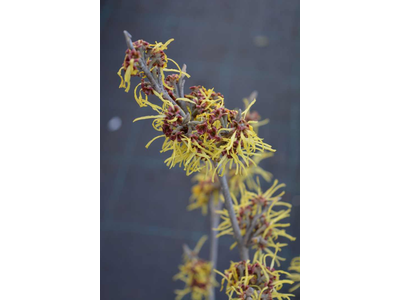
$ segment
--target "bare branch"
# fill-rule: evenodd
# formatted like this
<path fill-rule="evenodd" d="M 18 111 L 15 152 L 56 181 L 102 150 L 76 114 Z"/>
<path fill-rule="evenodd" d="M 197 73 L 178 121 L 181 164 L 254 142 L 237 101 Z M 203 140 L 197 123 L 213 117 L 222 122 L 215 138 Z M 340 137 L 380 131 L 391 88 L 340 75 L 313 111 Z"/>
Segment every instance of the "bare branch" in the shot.
<path fill-rule="evenodd" d="M 178 87 L 180 95 L 183 99 L 184 95 L 185 97 L 184 92 L 185 76 L 186 75 L 182 74 L 178 82 Z M 185 111 L 188 112 L 188 107 L 192 110 L 191 104 L 187 102 L 186 102 L 182 105 L 185 105 L 186 108 Z M 187 69 L 187 68 L 186 64 L 183 64 L 182 69 L 182 71 L 186 73 Z"/>
<path fill-rule="evenodd" d="M 184 97 L 184 90 L 185 76 L 186 75 L 182 74 L 179 80 L 178 84 L 181 96 L 182 97 Z M 185 72 L 186 74 L 187 67 L 185 63 L 182 67 L 182 72 Z"/>
<path fill-rule="evenodd" d="M 133 48 L 132 39 L 131 41 L 132 36 L 130 35 L 128 31 L 125 30 L 123 31 L 127 45 L 127 46 L 131 51 Z"/>
<path fill-rule="evenodd" d="M 243 241 L 238 223 L 234 210 L 230 193 L 228 183 L 226 177 L 226 175 L 221 176 L 223 177 L 219 177 L 221 185 L 221 192 L 223 193 L 225 201 L 224 202 L 225 207 L 228 212 L 229 217 L 232 225 L 234 236 L 237 242 L 237 245 L 239 250 L 240 256 L 243 261 L 247 261 L 249 258 L 249 251 L 245 244 L 244 245 Z"/>
<path fill-rule="evenodd" d="M 249 242 L 253 235 L 252 233 L 256 225 L 259 218 L 267 211 L 268 208 L 267 204 L 263 209 L 261 213 L 255 216 L 252 220 L 250 226 L 246 229 L 246 233 L 243 240 L 244 245 L 248 246 Z"/>

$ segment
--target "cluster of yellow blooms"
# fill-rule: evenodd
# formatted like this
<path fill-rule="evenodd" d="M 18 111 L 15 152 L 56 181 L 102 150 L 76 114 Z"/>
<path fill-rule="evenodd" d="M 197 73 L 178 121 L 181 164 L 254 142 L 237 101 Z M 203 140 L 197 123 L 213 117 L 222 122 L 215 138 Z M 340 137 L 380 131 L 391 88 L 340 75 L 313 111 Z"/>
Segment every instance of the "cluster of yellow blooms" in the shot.
<path fill-rule="evenodd" d="M 275 151 L 258 136 L 258 127 L 268 123 L 268 119 L 262 121 L 258 113 L 250 110 L 256 100 L 244 99 L 244 111 L 226 109 L 223 94 L 201 86 L 191 86 L 189 95 L 184 93 L 183 84 L 190 76 L 186 71 L 186 65 L 182 68 L 164 53 L 173 39 L 163 43 L 157 42 L 153 44 L 140 40 L 133 42 L 127 38 L 128 47 L 122 66 L 118 72 L 121 79 L 120 88 L 124 88 L 127 93 L 130 89 L 132 76 L 139 76 L 142 80 L 134 89 L 134 98 L 140 107 L 149 107 L 155 111 L 155 115 L 140 117 L 133 121 L 153 119 L 152 125 L 155 130 L 162 133 L 147 143 L 146 148 L 156 139 L 164 138 L 160 153 L 171 151 L 171 156 L 165 160 L 166 165 L 171 168 L 176 166 L 183 167 L 187 175 L 197 172 L 188 210 L 200 208 L 205 215 L 210 201 L 217 203 L 226 199 L 220 194 L 221 182 L 215 179 L 215 175 L 227 177 L 229 188 L 233 202 L 233 212 L 226 209 L 217 212 L 222 220 L 218 227 L 213 229 L 218 231 L 217 237 L 224 235 L 234 235 L 232 222 L 237 222 L 236 237 L 240 234 L 243 240 L 237 239 L 244 247 L 255 249 L 253 262 L 248 261 L 231 262 L 230 268 L 223 273 L 214 270 L 223 276 L 221 291 L 226 280 L 226 293 L 230 299 L 290 299 L 291 294 L 280 293 L 283 284 L 292 284 L 300 281 L 300 262 L 298 257 L 293 260 L 289 270 L 297 273 L 290 273 L 274 269 L 274 264 L 280 267 L 280 261 L 286 260 L 276 254 L 288 244 L 277 242 L 278 238 L 283 237 L 292 241 L 296 239 L 284 231 L 290 224 L 281 222 L 290 216 L 291 205 L 280 200 L 284 193 L 279 191 L 284 185 L 275 180 L 270 188 L 265 192 L 261 191 L 259 176 L 267 182 L 272 182 L 272 174 L 262 169 L 259 164 L 262 160 L 272 156 Z M 206 238 L 203 237 L 193 251 L 185 249 L 184 262 L 179 268 L 180 272 L 173 278 L 185 282 L 185 289 L 176 291 L 178 300 L 190 293 L 193 300 L 207 299 L 216 283 L 213 272 L 213 263 L 199 258 L 198 254 Z M 159 100 L 158 104 L 149 101 L 148 95 L 155 95 Z M 173 63 L 177 69 L 168 68 L 169 63 Z M 266 258 L 271 259 L 271 264 L 267 267 Z M 279 279 L 283 273 L 289 279 Z M 299 283 L 289 291 L 297 290 Z M 173 72 L 166 76 L 165 72 Z M 236 247 L 236 242 L 230 248 Z"/>
<path fill-rule="evenodd" d="M 183 298 L 187 294 L 191 293 L 192 300 L 201 300 L 208 297 L 210 289 L 211 288 L 218 285 L 217 284 L 212 273 L 213 267 L 211 262 L 204 260 L 199 258 L 198 255 L 202 246 L 206 240 L 206 237 L 202 237 L 199 241 L 194 250 L 192 251 L 186 247 L 184 247 L 185 252 L 184 255 L 184 263 L 181 265 L 179 267 L 180 272 L 174 276 L 173 280 L 182 280 L 185 284 L 185 288 L 182 290 L 176 290 L 175 292 L 177 295 L 176 299 L 179 300 Z"/>
<path fill-rule="evenodd" d="M 193 181 L 197 182 L 192 188 L 192 194 L 190 198 L 190 203 L 188 206 L 188 210 L 192 210 L 194 209 L 201 208 L 203 215 L 207 214 L 208 206 L 210 200 L 214 198 L 214 202 L 219 202 L 220 193 L 219 195 L 220 186 L 219 182 L 212 180 L 211 175 L 205 176 L 205 172 L 199 172 L 193 177 Z"/>
<path fill-rule="evenodd" d="M 240 202 L 233 196 L 235 214 L 241 231 L 242 236 L 248 235 L 249 246 L 256 250 L 255 255 L 255 259 L 260 258 L 264 252 L 272 254 L 276 251 L 280 251 L 282 247 L 288 245 L 275 242 L 280 237 L 284 237 L 294 242 L 295 238 L 288 234 L 281 228 L 289 227 L 290 223 L 280 223 L 280 221 L 290 216 L 291 204 L 280 201 L 282 196 L 284 195 L 284 191 L 276 193 L 279 189 L 285 186 L 284 184 L 278 184 L 278 180 L 275 180 L 272 186 L 266 192 L 262 193 L 258 185 L 257 193 L 247 190 L 242 190 Z M 222 217 L 222 221 L 216 230 L 220 231 L 218 236 L 227 235 L 233 235 L 232 225 L 227 210 L 219 211 Z M 284 262 L 284 258 L 277 256 L 276 264 L 280 267 L 280 260 Z M 277 207 L 283 207 L 283 209 L 277 210 L 273 210 Z M 235 247 L 237 243 L 234 243 L 231 248 Z"/>
<path fill-rule="evenodd" d="M 132 43 L 132 49 L 127 50 L 123 64 L 118 74 L 121 78 L 120 86 L 128 92 L 130 88 L 130 81 L 132 76 L 138 76 L 142 78 L 141 82 L 136 87 L 134 93 L 135 98 L 140 107 L 150 106 L 158 114 L 139 118 L 133 121 L 148 119 L 154 119 L 153 124 L 154 129 L 163 133 L 152 140 L 145 146 L 148 147 L 156 138 L 164 138 L 161 152 L 172 151 L 171 156 L 165 161 L 168 167 L 183 166 L 188 175 L 205 167 L 207 172 L 212 171 L 213 176 L 217 173 L 221 176 L 225 174 L 227 168 L 235 167 L 235 174 L 245 172 L 247 167 L 254 162 L 252 156 L 257 156 L 259 152 L 269 151 L 274 152 L 271 146 L 265 143 L 258 136 L 253 126 L 259 122 L 253 119 L 258 116 L 248 116 L 249 110 L 256 100 L 248 103 L 245 111 L 225 109 L 223 95 L 201 86 L 192 86 L 190 94 L 185 94 L 179 87 L 184 77 L 190 77 L 187 73 L 181 70 L 178 64 L 166 56 L 164 51 L 172 40 L 164 43 L 150 44 L 141 40 Z M 155 94 L 161 102 L 159 105 L 149 101 L 147 95 Z M 178 69 L 171 69 L 167 68 L 169 62 L 174 63 Z M 172 72 L 176 73 L 166 77 L 164 72 Z M 140 91 L 136 91 L 140 85 Z M 125 72 L 123 77 L 121 71 Z"/>
<path fill-rule="evenodd" d="M 252 264 L 250 261 L 232 262 L 229 269 L 225 270 L 224 274 L 218 271 L 215 271 L 223 277 L 221 284 L 221 291 L 226 280 L 226 293 L 229 297 L 229 299 L 250 299 L 254 300 L 287 299 L 295 295 L 282 293 L 279 292 L 284 284 L 292 284 L 293 280 L 284 279 L 280 279 L 281 274 L 290 275 L 287 272 L 274 269 L 275 254 L 266 254 L 254 260 Z M 267 258 L 272 258 L 272 263 L 268 266 L 266 262 Z"/>
<path fill-rule="evenodd" d="M 252 190 L 256 190 L 257 186 L 255 179 L 256 176 L 259 176 L 269 183 L 272 179 L 272 175 L 270 172 L 266 171 L 259 166 L 260 161 L 273 156 L 273 152 L 264 152 L 255 156 L 253 160 L 246 167 L 244 172 L 237 174 L 235 168 L 226 173 L 228 179 L 230 192 L 237 196 L 240 189 L 243 185 Z M 203 169 L 194 176 L 192 180 L 196 182 L 192 189 L 192 195 L 190 199 L 191 204 L 187 207 L 190 210 L 201 208 L 204 215 L 207 213 L 209 199 L 214 199 L 214 202 L 218 201 L 220 186 L 219 182 L 213 180 L 213 174 L 206 175 L 206 169 Z M 246 116 L 246 121 L 259 121 L 261 118 L 257 111 L 250 111 Z M 256 133 L 259 126 L 267 124 L 269 120 L 267 119 L 252 125 Z M 245 105 L 245 110 L 249 105 L 249 101 L 246 97 L 243 101 Z"/>
<path fill-rule="evenodd" d="M 290 299 L 291 294 L 282 294 L 278 292 L 283 283 L 293 284 L 295 282 L 299 283 L 288 291 L 291 292 L 297 289 L 300 285 L 300 269 L 299 258 L 292 261 L 292 265 L 289 269 L 299 273 L 290 273 L 273 269 L 274 262 L 279 267 L 284 258 L 277 255 L 277 253 L 288 244 L 277 242 L 278 238 L 283 237 L 291 241 L 296 240 L 283 229 L 289 227 L 290 223 L 282 223 L 281 221 L 290 216 L 291 208 L 291 204 L 281 201 L 284 191 L 278 191 L 286 185 L 278 184 L 278 180 L 275 180 L 272 185 L 266 192 L 262 192 L 258 182 L 256 191 L 246 190 L 242 184 L 240 201 L 232 194 L 233 206 L 238 224 L 243 238 L 247 241 L 247 246 L 255 249 L 253 265 L 245 261 L 231 263 L 231 268 L 225 271 L 224 279 L 228 281 L 226 288 L 226 293 L 230 299 Z M 233 235 L 232 223 L 227 210 L 219 211 L 221 215 L 222 221 L 216 230 L 219 232 L 217 236 L 228 235 Z M 270 268 L 267 268 L 265 262 L 266 257 L 272 257 L 272 263 Z M 250 272 L 243 277 L 240 268 L 247 270 L 243 265 L 244 263 Z M 278 279 L 280 274 L 285 274 L 288 279 L 282 280 Z M 269 277 L 263 281 L 260 279 L 263 274 L 269 274 Z M 236 242 L 232 244 L 231 249 L 236 246 Z"/>

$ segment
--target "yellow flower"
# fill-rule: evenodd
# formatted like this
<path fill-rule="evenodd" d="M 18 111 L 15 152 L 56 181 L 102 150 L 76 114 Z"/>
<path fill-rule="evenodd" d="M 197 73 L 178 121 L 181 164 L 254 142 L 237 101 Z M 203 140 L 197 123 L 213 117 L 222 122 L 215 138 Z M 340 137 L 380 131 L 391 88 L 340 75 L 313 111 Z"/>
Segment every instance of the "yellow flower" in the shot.
<path fill-rule="evenodd" d="M 207 299 L 209 292 L 211 287 L 217 286 L 217 283 L 212 275 L 212 269 L 213 267 L 211 262 L 200 259 L 198 256 L 200 249 L 204 243 L 207 238 L 204 235 L 200 240 L 192 252 L 188 247 L 184 247 L 185 252 L 184 255 L 184 263 L 181 265 L 179 267 L 180 272 L 173 277 L 174 280 L 182 280 L 185 284 L 185 288 L 182 290 L 176 290 L 175 292 L 177 295 L 175 300 L 180 300 L 187 294 L 191 293 L 191 300 L 198 300 Z"/>
<path fill-rule="evenodd" d="M 291 273 L 289 273 L 288 278 L 294 282 L 294 283 L 298 283 L 296 285 L 289 289 L 289 292 L 292 292 L 296 290 L 300 287 L 300 257 L 296 257 L 292 259 L 290 267 L 287 269 L 290 271 L 295 271 Z"/>
<path fill-rule="evenodd" d="M 272 254 L 276 251 L 280 251 L 282 247 L 288 245 L 275 242 L 280 237 L 284 237 L 294 242 L 295 238 L 288 234 L 281 228 L 289 227 L 290 223 L 281 223 L 280 221 L 290 216 L 291 204 L 280 201 L 285 192 L 276 193 L 279 189 L 285 186 L 284 184 L 278 184 L 278 180 L 275 180 L 272 186 L 266 192 L 262 193 L 259 185 L 256 193 L 246 190 L 242 190 L 242 195 L 239 203 L 235 197 L 233 197 L 234 205 L 234 209 L 241 232 L 242 237 L 248 234 L 249 240 L 247 241 L 249 246 L 256 250 L 255 259 L 261 258 L 264 252 Z M 233 235 L 232 225 L 227 210 L 219 211 L 221 215 L 222 221 L 216 230 L 219 231 L 217 236 L 228 235 Z M 280 256 L 276 256 L 277 265 L 280 266 L 280 261 L 286 260 Z M 278 207 L 284 207 L 280 210 L 274 210 Z M 235 247 L 237 243 L 234 243 L 231 248 Z"/>
<path fill-rule="evenodd" d="M 192 194 L 190 198 L 190 203 L 187 210 L 191 210 L 201 208 L 203 215 L 207 214 L 208 206 L 210 199 L 214 199 L 214 202 L 218 203 L 219 195 L 219 191 L 220 187 L 219 182 L 213 182 L 211 176 L 206 177 L 204 173 L 199 173 L 194 176 L 193 181 L 197 182 L 192 188 Z"/>
<path fill-rule="evenodd" d="M 255 156 L 252 162 L 247 166 L 245 171 L 237 174 L 233 171 L 229 172 L 229 179 L 230 191 L 236 195 L 238 194 L 240 187 L 244 184 L 246 184 L 247 188 L 251 190 L 257 190 L 257 184 L 255 180 L 256 176 L 261 176 L 266 182 L 271 182 L 273 175 L 269 172 L 264 170 L 258 166 L 261 161 L 265 159 L 273 156 L 273 152 L 263 152 Z M 270 121 L 267 119 L 260 122 L 259 121 L 261 118 L 258 112 L 248 110 L 248 112 L 245 116 L 245 120 L 248 122 L 253 122 L 253 127 L 254 131 L 258 134 L 258 127 L 266 124 Z M 250 102 L 247 98 L 243 99 L 245 110 L 250 107 Z M 253 100 L 257 96 L 257 92 L 255 91 L 248 97 Z"/>
<path fill-rule="evenodd" d="M 231 130 L 227 135 L 227 137 L 223 137 L 221 143 L 214 153 L 213 158 L 218 158 L 221 154 L 222 156 L 218 163 L 217 168 L 221 170 L 222 173 L 225 173 L 225 169 L 228 164 L 231 169 L 233 162 L 237 168 L 235 174 L 238 174 L 242 172 L 246 172 L 246 165 L 248 168 L 250 164 L 255 162 L 250 158 L 258 154 L 257 153 L 266 151 L 275 152 L 270 145 L 264 143 L 254 130 L 252 125 L 250 125 L 256 121 L 246 121 L 245 118 L 250 107 L 257 101 L 255 99 L 242 114 L 237 114 L 235 119 L 231 120 L 228 129 Z"/>
<path fill-rule="evenodd" d="M 289 275 L 289 273 L 279 270 L 274 270 L 274 263 L 276 258 L 276 254 L 266 254 L 251 263 L 249 261 L 231 262 L 230 268 L 226 270 L 222 273 L 216 270 L 213 270 L 222 276 L 221 287 L 221 291 L 223 290 L 225 281 L 226 281 L 225 290 L 230 299 L 252 299 L 256 300 L 283 299 L 290 299 L 290 297 L 295 295 L 281 293 L 279 292 L 284 284 L 292 284 L 293 281 L 286 279 L 280 279 L 281 274 Z M 269 266 L 267 266 L 266 259 L 271 257 L 271 262 Z"/>

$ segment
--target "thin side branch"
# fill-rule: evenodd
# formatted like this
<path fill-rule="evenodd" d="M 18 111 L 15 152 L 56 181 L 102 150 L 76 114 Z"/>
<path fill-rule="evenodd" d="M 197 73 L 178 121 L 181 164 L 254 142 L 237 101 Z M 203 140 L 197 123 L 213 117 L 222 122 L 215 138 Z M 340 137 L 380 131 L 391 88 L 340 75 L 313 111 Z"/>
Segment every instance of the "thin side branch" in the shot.
<path fill-rule="evenodd" d="M 182 97 L 184 97 L 184 90 L 185 76 L 183 73 L 180 78 L 178 83 L 179 89 L 181 96 Z M 187 67 L 185 63 L 182 67 L 182 71 L 186 73 L 187 69 Z"/>
<path fill-rule="evenodd" d="M 183 74 L 181 74 L 181 78 L 180 76 L 178 83 L 178 87 L 176 89 L 177 93 L 181 96 L 178 96 L 184 98 L 184 93 L 185 75 Z M 190 113 L 188 111 L 189 102 L 179 101 L 177 102 L 181 102 L 182 106 L 182 107 L 186 113 Z M 186 74 L 187 68 L 186 64 L 183 64 L 182 68 L 182 72 L 185 72 Z"/>
<path fill-rule="evenodd" d="M 249 259 L 249 251 L 245 244 L 243 243 L 243 239 L 241 235 L 239 226 L 236 217 L 233 206 L 233 204 L 229 189 L 228 183 L 226 177 L 226 175 L 221 176 L 223 177 L 219 177 L 221 185 L 221 191 L 223 194 L 225 200 L 224 203 L 225 207 L 228 212 L 229 216 L 232 226 L 235 239 L 236 239 L 241 259 L 241 260 L 246 261 Z"/>
<path fill-rule="evenodd" d="M 247 230 L 246 228 L 246 233 L 243 239 L 243 241 L 244 245 L 248 246 L 251 239 L 253 235 L 252 233 L 254 229 L 259 218 L 267 211 L 268 207 L 267 205 L 266 205 L 260 214 L 256 215 L 252 220 L 250 225 Z"/>

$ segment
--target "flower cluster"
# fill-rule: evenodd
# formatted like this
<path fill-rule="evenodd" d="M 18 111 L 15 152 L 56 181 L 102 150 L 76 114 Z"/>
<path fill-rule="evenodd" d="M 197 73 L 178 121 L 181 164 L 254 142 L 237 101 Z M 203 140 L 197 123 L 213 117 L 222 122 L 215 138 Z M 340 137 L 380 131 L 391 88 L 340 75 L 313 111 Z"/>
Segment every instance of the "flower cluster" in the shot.
<path fill-rule="evenodd" d="M 176 290 L 175 292 L 177 295 L 176 300 L 180 300 L 186 295 L 190 293 L 192 300 L 198 300 L 207 299 L 211 287 L 218 286 L 212 274 L 212 263 L 199 258 L 198 254 L 207 237 L 200 238 L 200 240 L 192 252 L 185 244 L 184 249 L 184 263 L 181 265 L 179 267 L 180 272 L 174 276 L 173 280 L 182 280 L 185 284 L 185 288 L 182 290 Z"/>
<path fill-rule="evenodd" d="M 292 259 L 290 266 L 288 269 L 290 271 L 294 271 L 287 275 L 289 279 L 298 284 L 289 289 L 289 292 L 292 292 L 296 290 L 300 287 L 300 257 L 296 257 Z"/>
<path fill-rule="evenodd" d="M 242 190 L 240 202 L 233 196 L 235 214 L 242 235 L 246 240 L 247 244 L 256 250 L 255 255 L 255 259 L 262 257 L 263 253 L 273 254 L 276 251 L 280 251 L 282 247 L 288 245 L 275 242 L 280 237 L 284 237 L 294 242 L 295 238 L 288 234 L 283 228 L 290 226 L 290 223 L 280 223 L 280 221 L 290 216 L 291 204 L 281 201 L 284 191 L 277 193 L 279 189 L 285 186 L 284 184 L 278 184 L 278 180 L 275 180 L 273 184 L 267 191 L 263 193 L 258 185 L 257 193 L 247 190 Z M 227 235 L 233 235 L 232 225 L 227 210 L 220 211 L 222 221 L 217 229 L 219 232 L 218 236 Z M 277 265 L 280 266 L 280 262 L 286 259 L 276 256 Z M 278 207 L 283 207 L 283 209 L 275 210 Z M 231 248 L 235 247 L 237 243 L 234 243 Z"/>
<path fill-rule="evenodd" d="M 250 261 L 231 262 L 230 268 L 226 270 L 222 273 L 216 270 L 214 271 L 222 276 L 221 291 L 226 280 L 226 293 L 229 297 L 229 299 L 251 299 L 255 300 L 290 299 L 289 297 L 295 295 L 281 293 L 279 292 L 284 284 L 292 284 L 293 281 L 286 279 L 280 279 L 281 274 L 289 275 L 289 273 L 279 270 L 274 269 L 275 254 L 266 254 L 250 263 Z M 266 260 L 268 257 L 272 258 L 271 264 L 267 267 Z"/>
<path fill-rule="evenodd" d="M 214 199 L 214 202 L 218 202 L 220 197 L 219 193 L 220 185 L 218 181 L 213 181 L 211 176 L 206 176 L 201 172 L 194 175 L 193 179 L 196 183 L 192 188 L 192 194 L 190 198 L 190 203 L 188 206 L 188 210 L 192 210 L 194 209 L 201 208 L 203 215 L 207 214 L 209 202 L 212 199 Z"/>
<path fill-rule="evenodd" d="M 229 184 L 231 193 L 238 195 L 239 189 L 245 184 L 249 190 L 257 190 L 257 185 L 255 179 L 256 176 L 261 176 L 265 181 L 270 182 L 272 179 L 272 174 L 269 172 L 262 169 L 259 165 L 261 161 L 265 159 L 273 156 L 273 152 L 263 152 L 254 157 L 253 161 L 247 166 L 245 172 L 237 174 L 234 172 L 229 172 Z M 247 122 L 254 122 L 253 127 L 255 132 L 258 133 L 258 128 L 263 125 L 265 125 L 270 121 L 267 119 L 260 121 L 261 117 L 257 111 L 253 111 L 249 110 L 245 118 Z M 253 99 L 257 96 L 257 92 L 255 90 L 249 97 L 243 99 L 244 105 L 244 110 L 250 108 L 250 103 L 249 99 Z"/>
<path fill-rule="evenodd" d="M 213 182 L 215 173 L 221 176 L 227 173 L 226 169 L 235 169 L 235 174 L 245 173 L 250 164 L 255 164 L 253 158 L 266 151 L 271 152 L 275 151 L 258 136 L 253 126 L 258 126 L 258 115 L 249 112 L 251 106 L 255 103 L 255 99 L 249 103 L 244 111 L 227 109 L 224 105 L 224 95 L 201 86 L 192 86 L 190 94 L 185 94 L 183 88 L 184 78 L 189 76 L 176 62 L 167 57 L 164 51 L 173 39 L 164 44 L 160 43 L 150 44 L 141 40 L 132 43 L 126 53 L 123 64 L 118 74 L 121 78 L 120 87 L 129 92 L 131 76 L 141 76 L 141 81 L 136 87 L 134 93 L 135 98 L 140 107 L 150 107 L 157 112 L 157 115 L 143 117 L 133 120 L 154 119 L 152 128 L 163 133 L 150 141 L 146 146 L 147 148 L 156 138 L 164 138 L 161 152 L 172 151 L 171 155 L 165 162 L 170 168 L 178 165 L 184 168 L 188 175 L 194 172 L 198 172 L 204 168 L 208 174 L 211 170 Z M 147 96 L 152 94 L 156 95 L 162 103 L 158 104 L 150 102 Z M 167 69 L 169 62 L 175 63 L 177 69 Z M 175 72 L 165 78 L 164 72 Z M 123 77 L 121 71 L 125 72 Z"/>
<path fill-rule="evenodd" d="M 127 93 L 130 88 L 130 76 L 140 76 L 140 73 L 143 72 L 141 63 L 145 63 L 148 68 L 152 69 L 156 67 L 162 69 L 166 67 L 168 58 L 163 50 L 166 50 L 168 45 L 174 40 L 172 38 L 164 44 L 162 43 L 156 43 L 152 45 L 145 41 L 141 40 L 136 41 L 132 43 L 132 49 L 127 49 L 123 64 L 118 73 L 121 78 L 121 82 L 120 87 L 126 88 Z M 122 70 L 124 70 L 126 75 L 122 79 L 121 72 Z M 145 93 L 148 94 L 152 91 L 150 89 Z"/>

